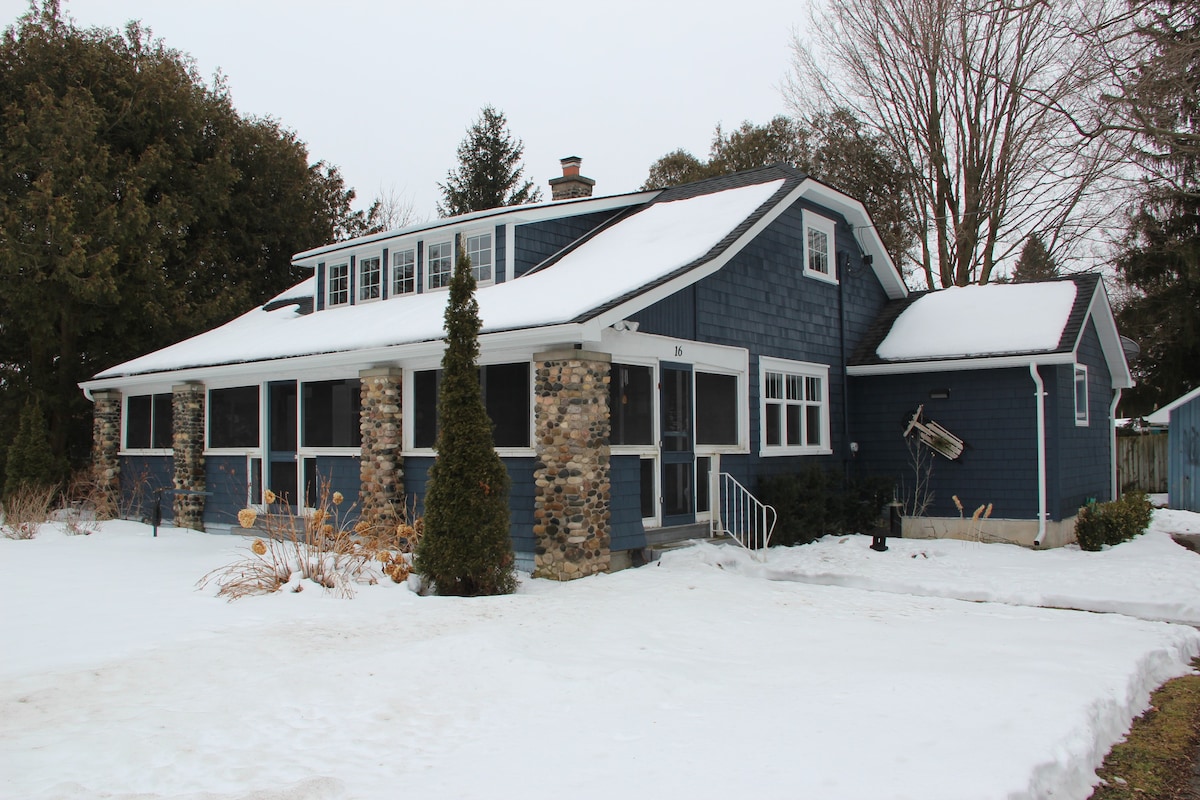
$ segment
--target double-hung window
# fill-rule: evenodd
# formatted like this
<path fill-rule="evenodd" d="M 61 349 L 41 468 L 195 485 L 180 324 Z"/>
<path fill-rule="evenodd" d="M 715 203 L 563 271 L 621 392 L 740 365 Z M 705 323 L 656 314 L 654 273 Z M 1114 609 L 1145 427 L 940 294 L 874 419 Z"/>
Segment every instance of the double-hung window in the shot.
<path fill-rule="evenodd" d="M 835 226 L 833 221 L 808 211 L 803 211 L 804 241 L 803 245 L 804 275 L 832 282 L 837 282 L 835 263 Z"/>
<path fill-rule="evenodd" d="M 401 250 L 393 251 L 391 256 L 392 264 L 392 296 L 415 293 L 416 289 L 415 278 L 415 268 L 416 260 L 414 247 Z"/>
<path fill-rule="evenodd" d="M 473 273 L 477 283 L 490 283 L 493 279 L 493 261 L 492 238 L 490 233 L 474 235 L 469 235 L 465 238 L 466 252 L 471 262 Z"/>
<path fill-rule="evenodd" d="M 427 244 L 426 263 L 426 270 L 428 277 L 428 289 L 434 289 L 448 287 L 453 271 L 453 247 L 451 241 Z"/>
<path fill-rule="evenodd" d="M 151 449 L 168 450 L 173 447 L 173 416 L 172 395 L 168 393 L 163 394 L 131 396 L 126 401 L 125 438 L 124 447 L 129 450 Z"/>
<path fill-rule="evenodd" d="M 762 455 L 827 454 L 831 452 L 828 389 L 828 366 L 824 365 L 762 357 L 760 361 L 760 378 Z"/>
<path fill-rule="evenodd" d="M 1077 426 L 1089 426 L 1089 403 L 1088 370 L 1086 365 L 1075 364 L 1074 369 L 1074 397 L 1075 421 Z"/>
<path fill-rule="evenodd" d="M 358 262 L 358 301 L 361 302 L 379 299 L 381 295 L 382 267 L 380 255 L 360 258 Z"/>
<path fill-rule="evenodd" d="M 349 303 L 350 298 L 349 289 L 349 262 L 342 262 L 335 264 L 331 264 L 328 268 L 328 306 L 332 307 Z"/>

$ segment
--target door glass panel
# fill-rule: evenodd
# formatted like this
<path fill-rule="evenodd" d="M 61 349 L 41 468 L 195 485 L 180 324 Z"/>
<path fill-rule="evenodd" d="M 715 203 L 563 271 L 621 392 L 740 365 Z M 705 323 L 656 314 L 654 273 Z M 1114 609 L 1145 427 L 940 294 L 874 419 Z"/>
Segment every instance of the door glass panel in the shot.
<path fill-rule="evenodd" d="M 693 464 L 689 461 L 682 463 L 672 463 L 664 464 L 663 510 L 664 516 L 688 515 L 693 513 L 692 494 Z"/>
<path fill-rule="evenodd" d="M 298 497 L 297 464 L 295 460 L 273 462 L 271 464 L 271 483 L 269 487 L 277 496 L 277 504 L 281 506 L 286 505 L 293 505 Z"/>
<path fill-rule="evenodd" d="M 270 384 L 270 449 L 274 451 L 295 452 L 297 448 L 297 390 L 295 382 Z"/>
<path fill-rule="evenodd" d="M 691 381 L 692 375 L 690 371 L 663 368 L 662 373 L 663 388 L 662 393 L 662 449 L 668 452 L 690 452 L 692 448 L 691 438 L 692 432 L 692 393 Z"/>

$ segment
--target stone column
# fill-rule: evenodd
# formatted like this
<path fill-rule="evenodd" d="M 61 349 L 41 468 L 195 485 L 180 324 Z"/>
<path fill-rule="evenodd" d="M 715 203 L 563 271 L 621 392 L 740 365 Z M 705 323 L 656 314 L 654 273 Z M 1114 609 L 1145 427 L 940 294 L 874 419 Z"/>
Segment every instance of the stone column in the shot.
<path fill-rule="evenodd" d="M 402 383 L 403 373 L 401 369 L 387 367 L 360 371 L 361 395 L 360 425 L 361 435 L 360 486 L 360 515 L 362 520 L 374 526 L 394 526 L 405 510 L 403 479 L 402 437 L 403 433 L 402 416 Z"/>
<path fill-rule="evenodd" d="M 176 491 L 173 504 L 175 527 L 204 530 L 203 519 L 205 496 L 201 494 L 191 494 L 186 492 L 202 492 L 206 490 L 206 478 L 204 457 L 205 415 L 205 390 L 203 385 L 196 383 L 186 383 L 172 386 L 174 487 Z"/>
<path fill-rule="evenodd" d="M 607 354 L 576 350 L 535 354 L 535 445 L 536 449 L 534 526 L 535 544 L 535 577 L 568 580 L 610 570 L 610 425 L 608 405 L 611 359 Z"/>
<path fill-rule="evenodd" d="M 97 515 L 103 518 L 115 517 L 119 508 L 120 496 L 120 466 L 119 457 L 121 430 L 122 399 L 119 391 L 105 390 L 93 392 L 93 440 L 92 461 L 94 486 L 97 492 Z"/>

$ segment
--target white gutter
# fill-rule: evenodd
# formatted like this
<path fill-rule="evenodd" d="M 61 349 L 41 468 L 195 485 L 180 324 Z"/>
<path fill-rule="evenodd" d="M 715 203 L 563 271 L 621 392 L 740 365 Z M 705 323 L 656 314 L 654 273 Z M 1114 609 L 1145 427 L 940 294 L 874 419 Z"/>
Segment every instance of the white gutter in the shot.
<path fill-rule="evenodd" d="M 983 369 L 1020 368 L 1033 364 L 1047 365 L 1076 363 L 1077 359 L 1072 351 L 1033 355 L 1027 354 L 1013 355 L 983 356 L 942 360 L 930 359 L 863 365 L 851 365 L 847 367 L 847 374 L 855 376 L 908 374 L 949 371 L 959 371 Z"/>
<path fill-rule="evenodd" d="M 1046 486 L 1046 436 L 1045 397 L 1044 384 L 1038 371 L 1036 362 L 1029 362 L 1029 370 L 1035 384 L 1037 431 L 1037 454 L 1038 460 L 1037 469 L 1038 491 L 1038 529 L 1034 542 L 1034 546 L 1041 546 L 1045 536 L 1046 530 L 1047 497 Z"/>
<path fill-rule="evenodd" d="M 1113 400 L 1110 406 L 1110 411 L 1108 422 L 1110 426 L 1111 486 L 1110 500 L 1118 500 L 1118 469 L 1117 465 L 1118 459 L 1116 424 L 1116 413 L 1122 392 L 1122 388 L 1116 388 Z"/>

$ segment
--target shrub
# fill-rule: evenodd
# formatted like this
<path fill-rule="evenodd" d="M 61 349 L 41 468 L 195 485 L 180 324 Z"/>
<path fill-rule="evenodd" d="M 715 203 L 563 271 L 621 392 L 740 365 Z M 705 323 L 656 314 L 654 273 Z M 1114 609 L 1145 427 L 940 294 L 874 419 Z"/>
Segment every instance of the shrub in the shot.
<path fill-rule="evenodd" d="M 30 400 L 21 411 L 18 433 L 8 449 L 4 493 L 7 497 L 19 491 L 24 483 L 33 486 L 35 494 L 42 487 L 59 485 L 63 472 L 60 462 L 52 454 L 46 422 L 39 403 Z"/>
<path fill-rule="evenodd" d="M 32 539 L 36 534 L 40 525 L 49 520 L 51 507 L 57 493 L 57 486 L 39 486 L 29 483 L 22 483 L 19 488 L 8 494 L 0 508 L 0 528 L 6 537 L 12 539 Z"/>
<path fill-rule="evenodd" d="M 1092 503 L 1080 508 L 1076 521 L 1075 532 L 1081 550 L 1098 551 L 1105 545 L 1115 545 L 1129 540 L 1145 531 L 1150 522 L 1153 509 L 1146 494 L 1139 492 L 1132 492 L 1122 495 L 1118 500 L 1102 503 Z"/>
<path fill-rule="evenodd" d="M 783 546 L 808 543 L 828 534 L 868 532 L 875 525 L 883 508 L 892 498 L 892 483 L 880 477 L 857 481 L 847 481 L 836 471 L 813 466 L 797 474 L 780 475 L 761 478 L 758 484 L 759 500 L 776 508 L 778 519 L 771 542 Z"/>

